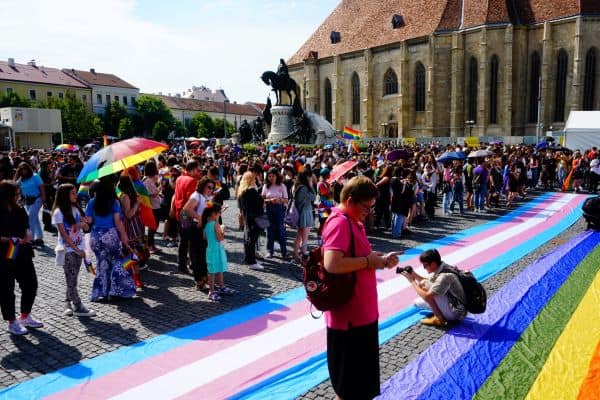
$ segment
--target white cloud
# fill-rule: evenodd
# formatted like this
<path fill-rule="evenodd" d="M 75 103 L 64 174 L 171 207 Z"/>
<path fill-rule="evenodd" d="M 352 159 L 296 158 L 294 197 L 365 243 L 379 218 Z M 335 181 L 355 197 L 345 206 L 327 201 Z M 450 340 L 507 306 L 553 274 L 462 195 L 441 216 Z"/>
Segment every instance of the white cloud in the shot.
<path fill-rule="evenodd" d="M 199 2 L 197 8 L 180 8 L 177 1 L 168 9 L 174 15 L 166 15 L 157 23 L 143 20 L 136 16 L 135 8 L 144 6 L 143 2 L 137 3 L 133 0 L 105 0 L 99 1 L 77 0 L 3 0 L 0 4 L 0 13 L 3 17 L 3 39 L 1 58 L 14 57 L 20 64 L 35 58 L 39 65 L 60 68 L 95 69 L 100 72 L 113 73 L 137 86 L 144 92 L 180 92 L 194 85 L 205 85 L 215 89 L 222 87 L 233 101 L 265 101 L 269 89 L 258 78 L 265 69 L 275 69 L 280 57 L 287 58 L 300 47 L 320 21 L 289 23 L 297 18 L 286 13 L 298 13 L 297 2 L 272 2 L 250 3 L 247 7 L 261 7 L 261 15 L 249 14 L 249 21 L 245 23 L 245 9 L 234 15 L 239 2 L 231 0 Z M 176 13 L 189 12 L 198 13 L 197 22 L 174 27 L 170 20 Z M 211 7 L 217 7 L 224 16 L 222 20 L 201 18 Z M 281 23 L 265 23 L 264 16 L 268 11 L 272 22 L 281 19 Z"/>

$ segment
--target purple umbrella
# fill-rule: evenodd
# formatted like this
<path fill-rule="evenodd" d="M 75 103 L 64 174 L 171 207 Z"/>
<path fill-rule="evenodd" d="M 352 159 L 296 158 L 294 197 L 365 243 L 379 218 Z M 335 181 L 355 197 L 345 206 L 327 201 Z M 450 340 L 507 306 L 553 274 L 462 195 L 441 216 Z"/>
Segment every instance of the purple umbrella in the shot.
<path fill-rule="evenodd" d="M 395 161 L 399 159 L 407 159 L 410 157 L 409 153 L 405 150 L 401 149 L 397 149 L 390 152 L 387 156 L 387 160 L 391 162 Z"/>

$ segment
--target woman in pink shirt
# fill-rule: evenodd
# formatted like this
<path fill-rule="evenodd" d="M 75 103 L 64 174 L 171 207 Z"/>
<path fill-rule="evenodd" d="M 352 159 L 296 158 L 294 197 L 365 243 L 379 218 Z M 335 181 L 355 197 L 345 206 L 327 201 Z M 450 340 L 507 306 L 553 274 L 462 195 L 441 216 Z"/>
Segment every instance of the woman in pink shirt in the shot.
<path fill-rule="evenodd" d="M 329 372 L 333 387 L 338 398 L 370 399 L 380 394 L 378 324 L 378 309 L 375 270 L 394 267 L 398 263 L 397 253 L 382 254 L 372 250 L 367 238 L 363 222 L 374 205 L 378 190 L 374 183 L 364 176 L 352 178 L 342 189 L 339 207 L 333 208 L 323 230 L 324 268 L 333 274 L 355 273 L 354 292 L 352 298 L 344 305 L 325 313 L 327 328 L 327 355 Z"/>
<path fill-rule="evenodd" d="M 272 167 L 267 171 L 267 182 L 262 188 L 262 196 L 266 205 L 266 212 L 270 225 L 267 229 L 267 245 L 268 257 L 272 258 L 274 254 L 274 244 L 276 240 L 280 244 L 281 257 L 286 260 L 288 259 L 286 244 L 286 232 L 284 220 L 285 214 L 285 207 L 288 202 L 288 195 L 286 186 L 282 182 L 282 178 L 277 168 Z"/>

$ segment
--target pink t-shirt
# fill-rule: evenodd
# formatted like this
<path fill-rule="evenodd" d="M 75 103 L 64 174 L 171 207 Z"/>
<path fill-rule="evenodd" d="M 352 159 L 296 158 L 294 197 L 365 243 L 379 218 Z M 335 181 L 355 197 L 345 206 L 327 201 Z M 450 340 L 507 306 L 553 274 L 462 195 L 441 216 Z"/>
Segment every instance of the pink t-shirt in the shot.
<path fill-rule="evenodd" d="M 356 272 L 356 281 L 352 298 L 344 305 L 334 310 L 325 312 L 325 317 L 328 328 L 346 330 L 352 327 L 364 326 L 375 322 L 378 318 L 378 300 L 376 286 L 376 273 L 374 269 L 363 269 Z M 352 252 L 350 245 L 351 237 L 347 218 L 342 214 L 341 210 L 335 207 L 328 219 L 322 233 L 324 251 L 333 250 L 342 251 L 347 256 L 351 256 Z M 352 222 L 353 231 L 354 253 L 355 257 L 365 257 L 371 253 L 371 246 L 368 240 L 364 227 L 361 223 Z"/>

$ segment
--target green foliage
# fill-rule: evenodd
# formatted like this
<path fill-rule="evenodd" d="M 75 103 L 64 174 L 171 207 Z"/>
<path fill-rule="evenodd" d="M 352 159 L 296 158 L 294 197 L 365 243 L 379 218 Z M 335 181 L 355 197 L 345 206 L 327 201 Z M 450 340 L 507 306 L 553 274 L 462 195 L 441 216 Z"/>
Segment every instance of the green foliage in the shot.
<path fill-rule="evenodd" d="M 245 145 L 244 143 L 242 147 L 245 153 L 256 153 L 257 151 L 256 146 L 255 144 L 247 143 Z"/>
<path fill-rule="evenodd" d="M 201 112 L 197 114 L 190 120 L 188 129 L 190 136 L 202 137 L 207 138 L 211 137 L 215 131 L 215 123 L 211 117 L 205 113 Z"/>
<path fill-rule="evenodd" d="M 169 110 L 161 99 L 147 95 L 141 95 L 136 100 L 136 110 L 137 112 L 135 122 L 136 127 L 146 136 L 151 132 L 154 133 L 157 122 L 162 122 L 167 128 L 167 133 L 165 139 L 168 135 L 168 131 L 175 127 L 175 120 L 170 110 Z M 158 126 L 161 133 L 164 128 L 162 124 Z"/>
<path fill-rule="evenodd" d="M 22 97 L 17 93 L 13 91 L 14 92 L 7 93 L 0 95 L 0 107 L 31 107 L 31 102 L 29 99 Z"/>
<path fill-rule="evenodd" d="M 68 91 L 63 99 L 51 97 L 46 100 L 39 103 L 39 108 L 52 108 L 61 110 L 61 116 L 63 133 L 65 142 L 86 142 L 102 134 L 102 126 L 100 118 L 89 109 L 87 104 L 77 99 L 73 93 Z"/>
<path fill-rule="evenodd" d="M 161 121 L 157 121 L 153 127 L 152 132 L 152 137 L 156 140 L 165 140 L 168 138 L 169 132 L 169 128 L 167 124 L 165 122 Z"/>
<path fill-rule="evenodd" d="M 116 101 L 114 101 L 106 105 L 105 111 L 102 119 L 103 119 L 104 132 L 112 136 L 117 136 L 119 131 L 120 125 L 121 120 L 127 117 L 127 111 L 124 105 Z"/>
<path fill-rule="evenodd" d="M 175 136 L 185 136 L 186 130 L 182 122 L 178 120 L 175 120 L 174 125 L 174 129 Z"/>
<path fill-rule="evenodd" d="M 315 149 L 313 148 L 318 147 L 314 144 L 299 144 L 298 147 L 302 149 Z"/>
<path fill-rule="evenodd" d="M 132 137 L 133 133 L 133 127 L 131 119 L 127 116 L 126 116 L 119 120 L 118 135 L 118 137 L 123 138 L 128 138 Z"/>
<path fill-rule="evenodd" d="M 214 120 L 214 131 L 213 133 L 215 138 L 223 138 L 223 131 L 224 133 L 223 125 L 224 119 L 220 119 L 218 118 Z M 232 124 L 225 120 L 226 124 L 226 131 L 227 137 L 231 137 L 231 135 L 235 132 L 235 128 L 233 124 Z"/>

